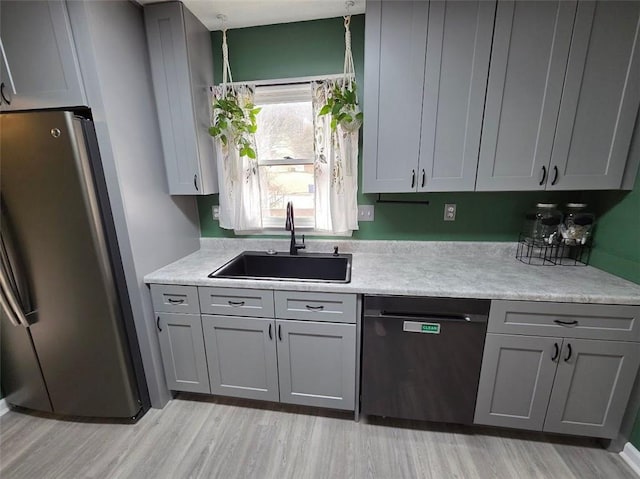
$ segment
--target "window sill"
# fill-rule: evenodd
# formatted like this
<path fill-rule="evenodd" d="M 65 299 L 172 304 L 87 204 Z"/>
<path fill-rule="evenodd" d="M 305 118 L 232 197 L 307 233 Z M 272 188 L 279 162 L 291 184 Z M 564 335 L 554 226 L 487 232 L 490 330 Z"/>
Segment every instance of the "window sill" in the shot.
<path fill-rule="evenodd" d="M 234 231 L 235 234 L 239 236 L 249 236 L 253 237 L 268 236 L 290 236 L 291 233 L 283 228 L 272 228 L 268 227 L 258 231 Z M 327 231 L 319 231 L 309 227 L 296 227 L 296 236 L 301 238 L 301 234 L 310 237 L 352 237 L 352 232 L 346 233 L 339 233 L 335 234 Z"/>

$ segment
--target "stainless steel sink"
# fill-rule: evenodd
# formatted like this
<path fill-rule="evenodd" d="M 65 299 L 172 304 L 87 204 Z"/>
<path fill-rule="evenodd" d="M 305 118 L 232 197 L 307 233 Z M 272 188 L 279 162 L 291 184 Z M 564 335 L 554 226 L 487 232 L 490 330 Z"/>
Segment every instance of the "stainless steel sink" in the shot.
<path fill-rule="evenodd" d="M 250 251 L 245 251 L 237 256 L 220 268 L 207 276 L 213 278 L 251 279 L 270 280 L 342 283 L 350 283 L 351 269 L 352 254 L 301 253 L 297 255 L 281 252 L 273 253 Z"/>

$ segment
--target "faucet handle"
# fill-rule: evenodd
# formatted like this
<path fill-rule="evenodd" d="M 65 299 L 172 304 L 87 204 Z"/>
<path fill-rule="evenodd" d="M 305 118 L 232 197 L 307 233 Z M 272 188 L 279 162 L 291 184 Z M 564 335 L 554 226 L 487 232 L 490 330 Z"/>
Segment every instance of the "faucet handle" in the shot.
<path fill-rule="evenodd" d="M 334 256 L 338 256 L 339 255 L 338 250 L 339 252 L 339 246 L 334 246 L 334 250 L 333 254 Z"/>
<path fill-rule="evenodd" d="M 304 246 L 305 242 L 305 236 L 303 233 L 302 238 L 302 243 Z"/>

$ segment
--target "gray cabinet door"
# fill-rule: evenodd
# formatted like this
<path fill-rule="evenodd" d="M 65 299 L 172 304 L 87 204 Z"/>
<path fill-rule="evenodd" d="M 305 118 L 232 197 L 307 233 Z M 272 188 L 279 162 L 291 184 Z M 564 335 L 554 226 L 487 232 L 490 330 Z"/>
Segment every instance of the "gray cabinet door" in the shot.
<path fill-rule="evenodd" d="M 545 188 L 553 143 L 576 8 L 576 1 L 500 1 L 497 8 L 492 52 L 476 186 L 477 191 L 498 190 L 536 190 Z"/>
<path fill-rule="evenodd" d="M 356 359 L 356 324 L 340 324 L 300 321 L 276 320 L 278 340 L 278 361 L 280 392 L 280 402 L 349 410 L 355 410 Z"/>
<path fill-rule="evenodd" d="M 640 344 L 635 343 L 565 339 L 555 379 L 544 426 L 545 431 L 551 432 L 609 438 L 616 438 L 640 362 Z"/>
<path fill-rule="evenodd" d="M 203 315 L 202 318 L 211 388 L 213 394 L 263 400 L 278 401 L 278 371 L 276 349 L 275 325 L 272 319 Z"/>
<path fill-rule="evenodd" d="M 367 119 L 364 125 L 363 158 L 363 189 L 364 193 L 389 192 L 407 192 L 416 191 L 418 180 L 418 163 L 422 109 L 422 100 L 427 32 L 428 2 L 392 1 L 383 2 L 371 0 L 366 3 L 365 64 L 364 108 Z"/>
<path fill-rule="evenodd" d="M 0 7 L 0 39 L 6 62 L 2 69 L 3 93 L 11 103 L 0 102 L 0 110 L 18 110 L 76 106 L 87 105 L 69 19 L 65 3 L 59 0 L 50 1 L 2 1 Z"/>
<path fill-rule="evenodd" d="M 217 183 L 215 176 L 213 144 L 207 132 L 209 123 L 207 84 L 213 85 L 213 71 L 210 34 L 180 2 L 150 4 L 144 7 L 144 13 L 155 96 L 162 135 L 162 143 L 170 194 L 179 195 L 186 194 L 193 195 L 217 193 Z"/>
<path fill-rule="evenodd" d="M 540 431 L 543 427 L 546 413 L 562 342 L 561 338 L 548 338 L 494 334 L 487 334 L 484 351 L 475 414 L 474 423 Z"/>
<path fill-rule="evenodd" d="M 439 0 L 429 2 L 429 16 L 422 117 L 418 191 L 474 191 L 475 184 L 490 53 L 495 11 L 495 1 L 443 1 Z"/>
<path fill-rule="evenodd" d="M 547 183 L 547 189 L 620 189 L 640 99 L 640 1 L 586 1 L 579 2 L 554 145 L 551 166 L 551 181 Z"/>
<path fill-rule="evenodd" d="M 162 358 L 168 387 L 172 390 L 205 393 L 210 392 L 202 325 L 200 315 L 188 314 L 157 313 L 156 317 Z"/>

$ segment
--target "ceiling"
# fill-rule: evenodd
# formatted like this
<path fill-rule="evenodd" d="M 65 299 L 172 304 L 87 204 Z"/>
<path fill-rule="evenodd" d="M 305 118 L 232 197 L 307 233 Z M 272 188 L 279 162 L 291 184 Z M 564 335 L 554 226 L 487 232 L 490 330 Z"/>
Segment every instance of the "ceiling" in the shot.
<path fill-rule="evenodd" d="M 209 30 L 222 30 L 222 21 L 216 17 L 221 14 L 226 16 L 225 27 L 229 29 L 253 26 L 293 22 L 342 16 L 347 13 L 346 0 L 182 0 L 185 5 Z M 364 14 L 365 0 L 353 0 L 354 5 L 349 8 L 349 14 Z M 159 0 L 137 0 L 139 4 L 156 3 Z"/>

